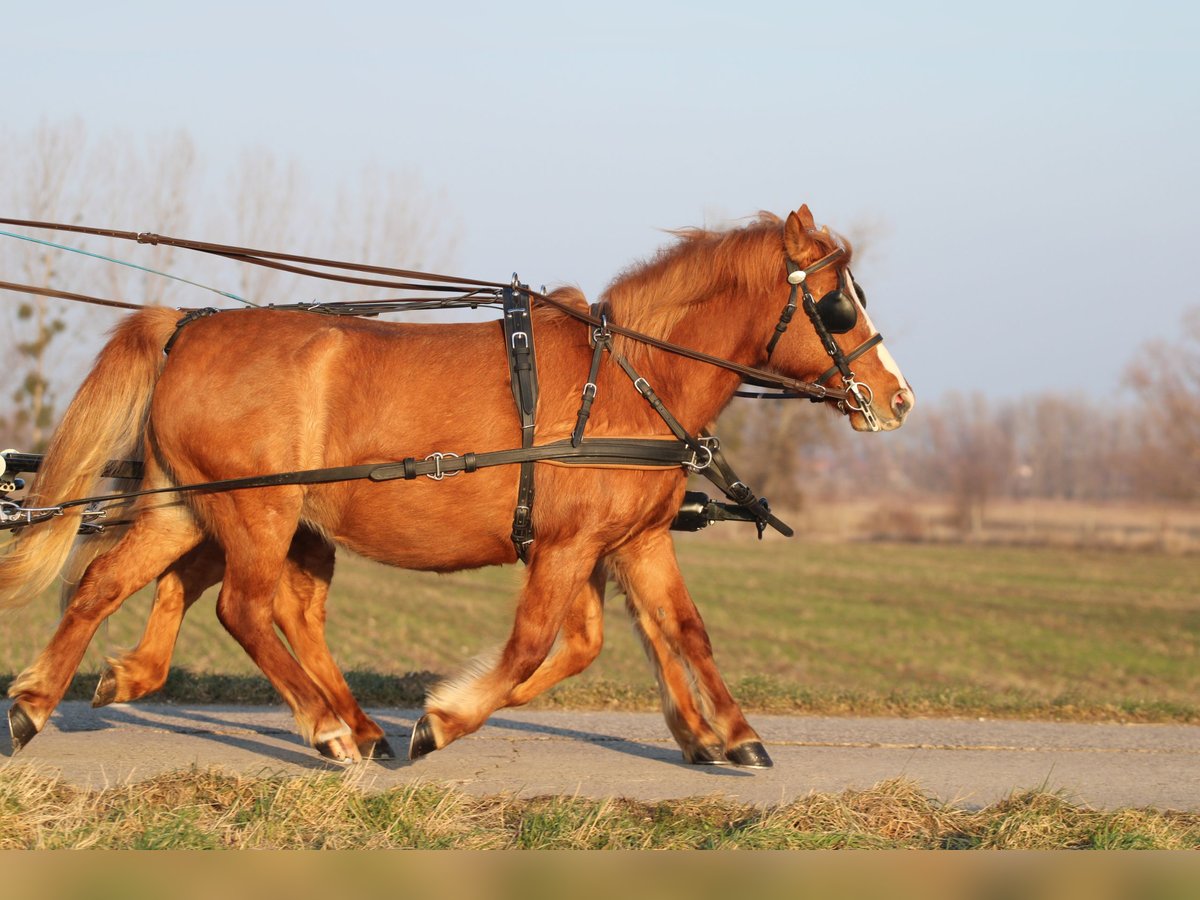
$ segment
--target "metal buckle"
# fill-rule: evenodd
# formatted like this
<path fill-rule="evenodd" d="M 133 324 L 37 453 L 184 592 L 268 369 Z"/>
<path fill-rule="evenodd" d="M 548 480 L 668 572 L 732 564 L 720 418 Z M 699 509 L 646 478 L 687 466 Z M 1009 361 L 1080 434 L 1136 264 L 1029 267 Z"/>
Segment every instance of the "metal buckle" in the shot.
<path fill-rule="evenodd" d="M 462 470 L 451 472 L 442 471 L 441 460 L 445 458 L 459 458 L 459 455 L 455 453 L 447 453 L 435 452 L 425 457 L 425 461 L 432 460 L 435 462 L 435 470 L 433 474 L 427 473 L 426 476 L 432 480 L 438 481 L 442 480 L 446 477 L 452 477 L 461 474 Z"/>
<path fill-rule="evenodd" d="M 705 455 L 704 462 L 698 462 L 698 453 L 693 453 L 692 460 L 682 463 L 683 467 L 698 474 L 708 468 L 712 463 L 715 451 L 719 449 L 719 440 L 714 436 L 698 438 L 699 450 Z"/>
<path fill-rule="evenodd" d="M 13 501 L 0 501 L 0 529 L 13 529 L 35 524 L 39 524 L 50 519 L 64 515 L 63 507 L 23 507 Z"/>
<path fill-rule="evenodd" d="M 529 339 L 527 333 L 523 331 L 516 331 L 512 334 L 511 343 L 514 350 L 520 349 L 517 346 L 517 341 L 518 337 L 522 338 L 524 343 L 524 349 L 528 349 L 529 345 Z"/>
<path fill-rule="evenodd" d="M 599 326 L 593 329 L 592 334 L 592 345 L 605 341 L 611 336 L 609 330 L 607 316 L 603 311 L 599 313 L 601 322 Z"/>
<path fill-rule="evenodd" d="M 585 384 L 583 391 L 583 399 L 594 399 L 597 392 L 596 384 L 592 382 L 589 382 Z M 590 394 L 588 393 L 590 388 Z"/>

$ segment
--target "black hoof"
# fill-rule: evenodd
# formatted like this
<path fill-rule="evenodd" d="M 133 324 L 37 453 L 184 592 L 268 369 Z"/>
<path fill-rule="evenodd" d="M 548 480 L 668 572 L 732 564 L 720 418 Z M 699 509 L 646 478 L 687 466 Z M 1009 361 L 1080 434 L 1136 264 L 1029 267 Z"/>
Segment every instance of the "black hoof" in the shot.
<path fill-rule="evenodd" d="M 773 763 L 763 744 L 757 741 L 753 741 L 732 748 L 725 754 L 728 761 L 738 766 L 752 768 L 771 768 Z"/>
<path fill-rule="evenodd" d="M 696 747 L 684 753 L 687 762 L 696 765 L 726 765 L 726 760 L 723 749 L 719 744 L 700 747 Z"/>
<path fill-rule="evenodd" d="M 418 721 L 414 727 L 409 746 L 409 760 L 415 760 L 421 758 L 438 749 L 434 732 L 428 715 L 424 715 Z"/>
<path fill-rule="evenodd" d="M 374 741 L 367 741 L 358 745 L 361 756 L 365 760 L 369 759 L 378 760 L 392 760 L 396 758 L 395 753 L 386 738 L 382 737 Z"/>
<path fill-rule="evenodd" d="M 11 739 L 11 751 L 14 755 L 31 741 L 38 734 L 38 730 L 31 719 L 19 703 L 13 705 L 8 712 L 8 717 Z"/>
<path fill-rule="evenodd" d="M 111 669 L 107 669 L 103 674 L 96 688 L 91 704 L 93 708 L 99 708 L 112 703 L 116 700 L 118 684 L 115 674 Z"/>

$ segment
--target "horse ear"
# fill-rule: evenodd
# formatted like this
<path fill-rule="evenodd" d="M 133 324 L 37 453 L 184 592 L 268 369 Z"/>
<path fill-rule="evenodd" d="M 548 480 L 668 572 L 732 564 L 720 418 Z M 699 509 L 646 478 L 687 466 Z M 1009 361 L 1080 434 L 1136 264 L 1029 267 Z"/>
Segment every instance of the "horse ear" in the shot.
<path fill-rule="evenodd" d="M 798 262 L 805 257 L 805 249 L 810 242 L 807 233 L 814 225 L 812 216 L 806 205 L 799 210 L 789 214 L 785 224 L 784 242 L 788 257 Z"/>
<path fill-rule="evenodd" d="M 806 231 L 815 228 L 815 222 L 812 214 L 807 204 L 803 204 L 795 214 L 798 218 L 800 223 Z"/>

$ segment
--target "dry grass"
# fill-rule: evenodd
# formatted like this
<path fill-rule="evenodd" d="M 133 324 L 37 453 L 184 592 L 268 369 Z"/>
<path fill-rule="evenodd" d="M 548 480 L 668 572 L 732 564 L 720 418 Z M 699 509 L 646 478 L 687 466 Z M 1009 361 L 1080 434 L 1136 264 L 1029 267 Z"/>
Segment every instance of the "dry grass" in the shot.
<path fill-rule="evenodd" d="M 1050 793 L 1021 793 L 977 812 L 933 801 L 909 780 L 886 781 L 869 790 L 813 795 L 788 805 L 763 809 L 712 799 L 644 803 L 625 800 L 594 801 L 557 797 L 518 799 L 508 796 L 476 798 L 444 786 L 418 785 L 381 793 L 361 791 L 352 777 L 246 778 L 199 770 L 95 792 L 72 788 L 31 768 L 12 766 L 0 771 L 0 849 L 85 848 L 168 849 L 308 848 L 543 849 L 782 849 L 899 848 L 922 849 L 1200 849 L 1200 815 L 1139 810 L 1100 812 L 1073 805 Z"/>

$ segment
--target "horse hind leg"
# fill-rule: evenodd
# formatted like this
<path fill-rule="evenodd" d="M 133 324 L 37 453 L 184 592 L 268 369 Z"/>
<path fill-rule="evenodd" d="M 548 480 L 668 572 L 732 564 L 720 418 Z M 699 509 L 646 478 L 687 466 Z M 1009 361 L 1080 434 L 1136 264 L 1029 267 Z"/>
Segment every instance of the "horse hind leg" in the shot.
<path fill-rule="evenodd" d="M 491 713 L 505 704 L 519 685 L 530 679 L 546 659 L 561 628 L 569 606 L 592 574 L 597 554 L 576 543 L 553 543 L 546 537 L 535 544 L 528 565 L 526 582 L 516 609 L 512 631 L 497 661 L 490 665 L 478 661 L 458 677 L 440 685 L 429 693 L 425 713 L 414 728 L 409 749 L 410 759 L 417 759 L 479 728 Z"/>
<path fill-rule="evenodd" d="M 741 766 L 764 768 L 772 766 L 768 753 L 728 690 L 715 665 L 707 633 L 680 574 L 668 532 L 656 532 L 624 549 L 616 559 L 617 574 L 626 592 L 628 607 L 655 669 L 662 694 L 666 721 L 689 763 L 713 764 L 728 761 Z"/>
<path fill-rule="evenodd" d="M 339 717 L 349 725 L 363 758 L 386 759 L 395 758 L 381 728 L 361 710 L 329 652 L 324 637 L 324 608 L 333 568 L 333 548 L 310 530 L 301 529 L 293 539 L 284 573 L 274 599 L 274 617 L 304 669 L 316 683 Z M 138 699 L 162 688 L 168 677 L 171 657 L 184 616 L 204 591 L 222 580 L 226 559 L 218 544 L 210 539 L 176 561 L 160 576 L 155 598 L 141 641 L 135 649 L 109 662 L 97 688 L 91 704 L 95 707 Z"/>
<path fill-rule="evenodd" d="M 172 562 L 200 541 L 201 534 L 188 513 L 180 508 L 156 508 L 143 512 L 116 546 L 98 557 L 89 565 L 50 642 L 34 664 L 17 677 L 9 687 L 8 694 L 14 701 L 8 713 L 13 752 L 17 751 L 41 731 L 53 710 L 62 699 L 91 639 L 102 621 L 118 609 L 125 599 L 159 574 Z"/>
<path fill-rule="evenodd" d="M 217 617 L 291 707 L 301 735 L 325 757 L 341 763 L 362 759 L 347 724 L 334 712 L 324 694 L 283 643 L 274 627 L 274 600 L 280 585 L 299 515 L 302 495 L 293 488 L 257 489 L 251 498 L 242 492 L 204 497 L 206 517 L 225 550 L 226 562 L 223 586 L 217 601 Z"/>
<path fill-rule="evenodd" d="M 208 588 L 220 582 L 224 568 L 224 554 L 213 540 L 207 540 L 178 559 L 160 575 L 153 604 L 143 635 L 136 648 L 118 657 L 107 659 L 108 666 L 98 684 L 92 700 L 93 707 L 101 707 L 111 703 L 132 701 L 161 689 L 167 680 L 173 651 L 183 619 L 187 611 Z"/>
<path fill-rule="evenodd" d="M 343 674 L 331 655 L 325 636 L 326 603 L 334 568 L 334 548 L 316 533 L 302 528 L 294 538 L 282 580 L 274 601 L 274 618 L 303 668 L 317 685 L 339 717 L 349 726 L 360 755 L 365 759 L 394 759 L 395 755 L 381 727 L 363 711 L 353 696 Z"/>

